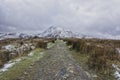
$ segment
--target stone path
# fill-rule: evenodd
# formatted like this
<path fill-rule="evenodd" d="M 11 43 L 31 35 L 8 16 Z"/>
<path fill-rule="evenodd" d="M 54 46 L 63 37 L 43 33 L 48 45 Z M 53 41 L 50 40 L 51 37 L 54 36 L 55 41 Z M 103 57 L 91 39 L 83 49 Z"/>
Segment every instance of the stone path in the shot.
<path fill-rule="evenodd" d="M 18 80 L 91 80 L 86 74 L 80 67 L 79 64 L 77 64 L 75 60 L 70 53 L 69 49 L 67 48 L 65 43 L 62 41 L 57 41 L 55 44 L 55 46 L 49 49 L 44 53 L 48 55 L 44 58 L 45 59 L 40 60 L 34 64 L 33 68 L 34 72 L 31 74 L 29 74 L 29 70 L 25 72 L 28 74 L 22 76 L 21 78 L 17 79 Z"/>

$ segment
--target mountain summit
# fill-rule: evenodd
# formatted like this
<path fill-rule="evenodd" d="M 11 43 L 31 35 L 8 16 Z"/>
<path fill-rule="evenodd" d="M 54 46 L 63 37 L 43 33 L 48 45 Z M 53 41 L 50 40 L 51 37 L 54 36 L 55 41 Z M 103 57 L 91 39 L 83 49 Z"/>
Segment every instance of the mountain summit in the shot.
<path fill-rule="evenodd" d="M 8 33 L 0 33 L 0 40 L 6 39 L 9 38 L 27 38 L 25 39 L 37 37 L 50 38 L 92 38 L 107 39 L 118 39 L 116 40 L 120 39 L 120 36 L 114 36 L 107 34 L 102 35 L 102 34 L 88 35 L 78 33 L 77 35 L 77 33 L 73 33 L 72 31 L 64 29 L 64 28 L 52 26 L 50 27 L 41 33 L 36 32 L 36 34 L 34 33 L 35 34 L 31 33 L 14 33 L 16 32 Z"/>
<path fill-rule="evenodd" d="M 21 33 L 0 33 L 0 40 L 8 38 L 29 38 L 37 36 L 38 37 L 52 38 L 62 38 L 69 37 L 69 38 L 73 37 L 77 37 L 77 35 L 72 32 L 73 31 L 62 29 L 64 28 L 58 27 L 51 26 L 51 27 L 48 28 L 48 29 L 41 33 L 37 34 L 33 34 Z"/>
<path fill-rule="evenodd" d="M 77 35 L 72 32 L 73 31 L 62 29 L 64 28 L 58 27 L 51 26 L 51 27 L 46 30 L 42 33 L 42 37 L 54 38 L 58 38 L 71 37 L 76 37 Z"/>

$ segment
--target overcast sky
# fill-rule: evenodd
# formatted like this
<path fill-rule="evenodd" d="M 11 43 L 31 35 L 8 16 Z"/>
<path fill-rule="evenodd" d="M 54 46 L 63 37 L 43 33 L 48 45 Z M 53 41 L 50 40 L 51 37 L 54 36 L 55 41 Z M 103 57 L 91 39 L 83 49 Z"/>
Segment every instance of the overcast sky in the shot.
<path fill-rule="evenodd" d="M 54 26 L 63 27 L 66 29 L 70 29 L 76 32 L 82 33 L 93 34 L 91 33 L 100 34 L 105 34 L 116 35 L 120 35 L 120 0 L 0 0 L 0 32 L 7 32 L 11 31 L 12 32 L 17 31 L 15 32 L 30 31 L 36 32 L 38 31 L 42 31 L 51 26 Z"/>

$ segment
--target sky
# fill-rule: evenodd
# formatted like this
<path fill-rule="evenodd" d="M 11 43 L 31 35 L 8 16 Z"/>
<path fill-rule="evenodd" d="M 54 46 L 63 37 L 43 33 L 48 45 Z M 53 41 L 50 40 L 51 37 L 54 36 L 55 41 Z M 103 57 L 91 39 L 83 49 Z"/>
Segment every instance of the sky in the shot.
<path fill-rule="evenodd" d="M 85 34 L 95 34 L 104 35 L 104 34 L 116 36 L 120 35 L 120 0 L 0 0 L 0 32 L 39 32 L 43 31 L 51 26 L 63 27 L 63 28 L 72 30 L 72 31 Z"/>

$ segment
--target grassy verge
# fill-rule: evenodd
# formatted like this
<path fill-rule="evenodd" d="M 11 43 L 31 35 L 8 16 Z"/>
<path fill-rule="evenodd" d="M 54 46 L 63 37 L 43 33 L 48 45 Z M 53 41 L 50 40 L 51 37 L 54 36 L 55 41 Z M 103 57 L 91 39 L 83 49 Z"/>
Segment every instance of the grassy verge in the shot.
<path fill-rule="evenodd" d="M 48 49 L 54 46 L 56 44 L 51 42 L 47 44 L 47 47 Z"/>
<path fill-rule="evenodd" d="M 25 70 L 29 68 L 30 65 L 37 61 L 45 55 L 44 53 L 43 55 L 43 51 L 45 50 L 41 49 L 34 49 L 36 50 L 32 51 L 33 55 L 31 56 L 27 56 L 22 58 L 24 59 L 18 63 L 17 63 L 7 71 L 0 75 L 0 80 L 13 80 L 23 74 Z"/>
<path fill-rule="evenodd" d="M 73 50 L 72 49 L 71 53 L 73 56 L 77 61 L 79 63 L 83 66 L 87 63 L 89 56 L 85 54 L 81 54 Z"/>

